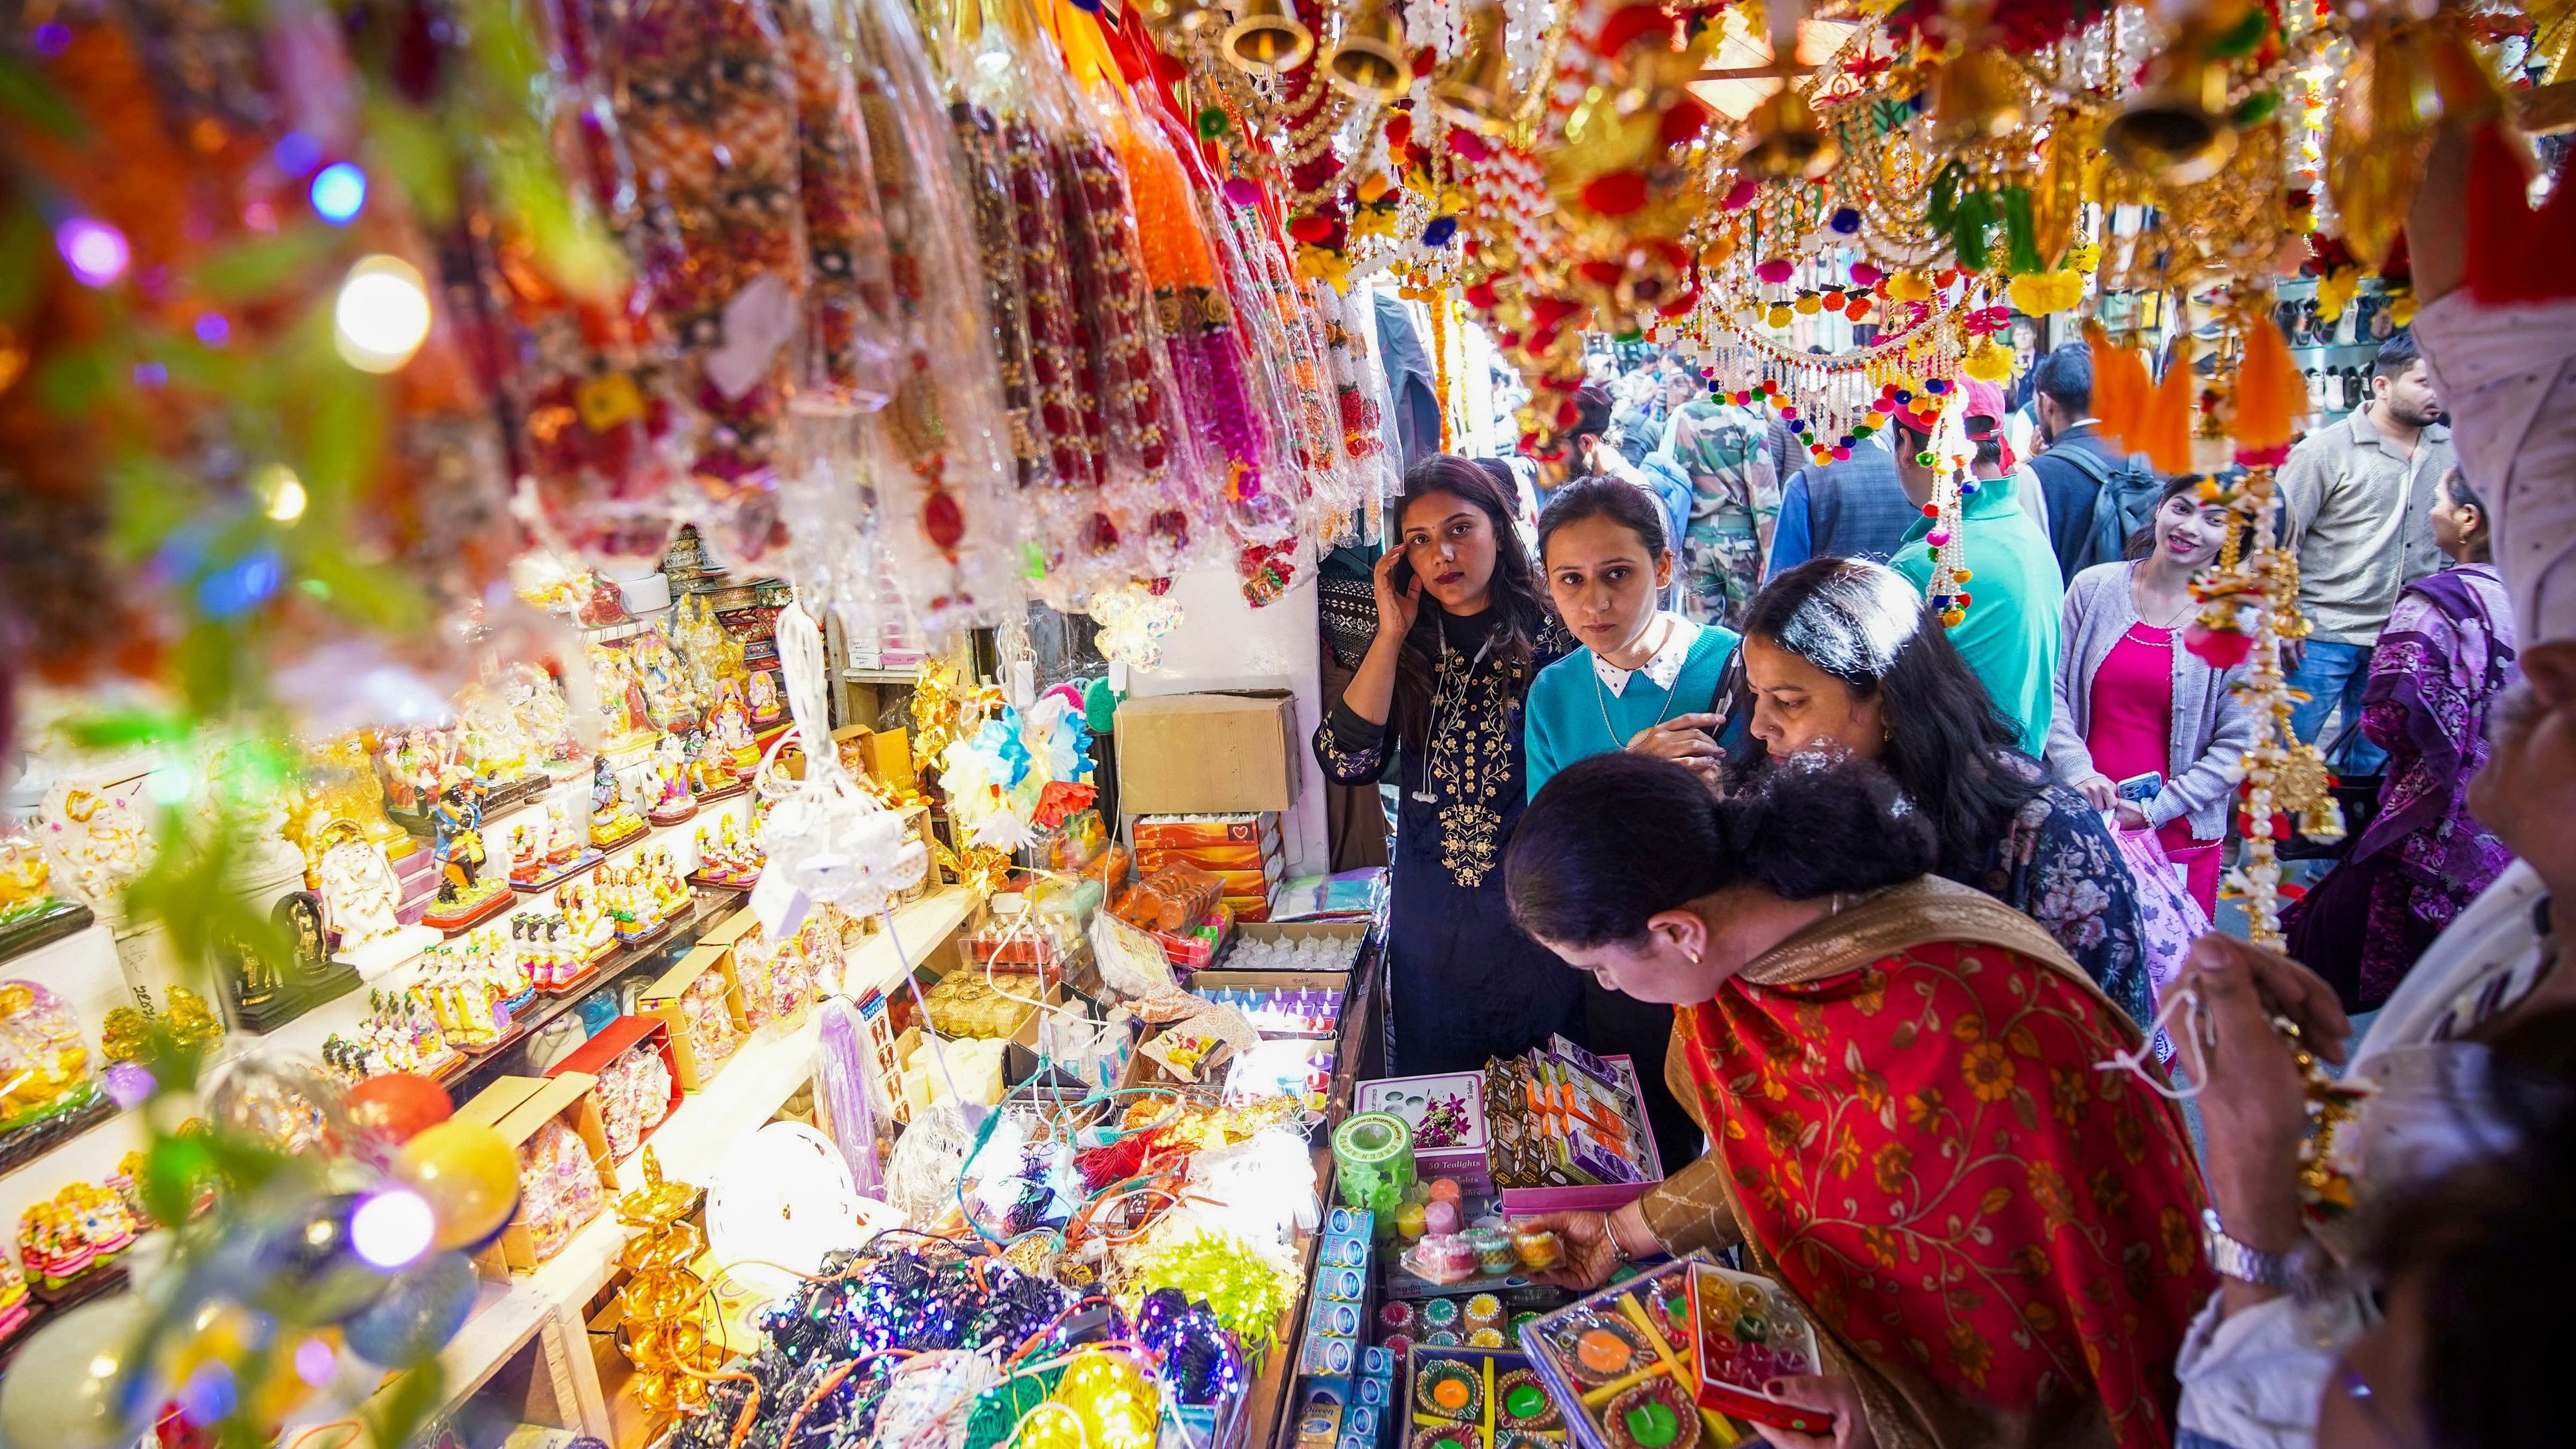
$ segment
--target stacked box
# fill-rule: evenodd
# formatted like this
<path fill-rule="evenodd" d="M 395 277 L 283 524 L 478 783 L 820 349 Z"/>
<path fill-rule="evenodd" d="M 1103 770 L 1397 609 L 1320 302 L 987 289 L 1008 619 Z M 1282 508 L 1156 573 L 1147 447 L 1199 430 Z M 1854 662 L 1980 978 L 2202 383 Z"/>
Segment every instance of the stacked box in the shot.
<path fill-rule="evenodd" d="M 1309 1314 L 1300 1355 L 1300 1373 L 1312 1381 L 1349 1381 L 1357 1372 L 1369 1315 L 1368 1294 L 1374 1213 L 1336 1206 L 1327 1213 L 1309 1305 Z"/>
<path fill-rule="evenodd" d="M 1133 828 L 1138 868 L 1148 875 L 1172 863 L 1185 863 L 1219 877 L 1223 899 L 1240 921 L 1261 922 L 1268 920 L 1271 896 L 1284 878 L 1284 851 L 1277 813 L 1271 811 L 1220 815 L 1149 815 L 1138 818 Z"/>
<path fill-rule="evenodd" d="M 1337 1449 L 1382 1449 L 1388 1426 L 1402 1427 L 1404 1415 L 1395 1400 L 1395 1354 L 1382 1344 L 1364 1348 L 1351 1402 L 1345 1409 Z"/>

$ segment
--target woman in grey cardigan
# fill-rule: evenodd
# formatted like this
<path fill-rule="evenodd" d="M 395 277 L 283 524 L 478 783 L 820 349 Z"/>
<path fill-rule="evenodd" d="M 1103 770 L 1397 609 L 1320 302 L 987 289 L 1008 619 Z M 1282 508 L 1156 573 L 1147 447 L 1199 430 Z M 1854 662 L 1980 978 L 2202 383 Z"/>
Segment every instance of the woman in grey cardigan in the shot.
<path fill-rule="evenodd" d="M 2213 912 L 2229 806 L 2256 720 L 2231 690 L 2244 668 L 2219 671 L 2183 647 L 2183 636 L 2197 609 L 2188 587 L 2192 576 L 2216 557 L 2231 521 L 2228 510 L 2197 498 L 2198 477 L 2184 476 L 2166 485 L 2148 528 L 2130 541 L 2129 560 L 2085 568 L 2070 583 L 2063 607 L 2063 631 L 2047 757 L 2054 771 L 2125 829 L 2154 829 L 2204 910 Z M 2120 798 L 2119 781 L 2155 775 L 2155 787 L 2138 799 Z"/>

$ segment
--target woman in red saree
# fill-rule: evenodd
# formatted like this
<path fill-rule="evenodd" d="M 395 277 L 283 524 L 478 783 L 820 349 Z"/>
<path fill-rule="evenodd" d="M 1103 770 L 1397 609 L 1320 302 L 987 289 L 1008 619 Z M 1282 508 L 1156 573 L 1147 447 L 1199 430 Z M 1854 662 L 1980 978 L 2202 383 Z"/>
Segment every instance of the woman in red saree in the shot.
<path fill-rule="evenodd" d="M 1808 1309 L 1829 1360 L 1824 1376 L 1774 1385 L 1775 1396 L 1838 1412 L 1837 1446 L 2164 1446 L 2172 1443 L 2176 1350 L 2213 1279 L 2200 1256 L 2201 1178 L 2179 1112 L 2128 1073 L 2096 1065 L 2141 1047 L 2140 1033 L 2038 925 L 1985 894 L 1926 875 L 1934 850 L 1929 824 L 1884 774 L 1860 762 L 1772 770 L 1750 795 L 1717 803 L 1678 765 L 1624 753 L 1587 758 L 1559 774 L 1532 804 L 1507 861 L 1507 893 L 1520 927 L 1613 989 L 1679 1008 L 1668 1075 L 1716 1140 L 1704 1156 L 1620 1213 L 1550 1215 L 1570 1247 L 1563 1282 L 1590 1287 L 1630 1256 L 1742 1244 L 1750 1267 L 1782 1281 Z M 1776 1444 L 1823 1442 L 1765 1428 Z"/>

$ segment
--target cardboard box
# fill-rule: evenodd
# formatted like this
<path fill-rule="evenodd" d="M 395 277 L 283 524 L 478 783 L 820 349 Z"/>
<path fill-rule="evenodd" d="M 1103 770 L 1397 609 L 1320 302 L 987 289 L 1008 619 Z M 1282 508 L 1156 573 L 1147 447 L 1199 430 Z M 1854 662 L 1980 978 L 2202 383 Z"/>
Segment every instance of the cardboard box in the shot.
<path fill-rule="evenodd" d="M 592 1093 L 597 1079 L 585 1073 L 571 1072 L 545 1078 L 501 1077 L 457 1111 L 455 1119 L 492 1127 L 516 1150 L 525 1148 L 547 1124 L 560 1121 L 580 1138 L 601 1181 L 601 1212 L 606 1212 L 618 1189 L 604 1131 Z M 488 1278 L 505 1279 L 513 1273 L 531 1272 L 542 1263 L 535 1240 L 521 1217 L 515 1216 L 499 1237 L 473 1257 L 477 1271 Z"/>
<path fill-rule="evenodd" d="M 1404 1120 L 1417 1134 L 1413 1155 L 1420 1178 L 1446 1177 L 1458 1180 L 1463 1192 L 1476 1197 L 1491 1196 L 1493 1188 L 1487 1157 L 1487 1129 L 1482 1074 L 1472 1072 L 1370 1080 L 1357 1084 L 1353 1106 L 1355 1112 L 1387 1112 Z M 1453 1105 L 1458 1109 L 1444 1116 L 1452 1130 L 1448 1140 L 1428 1147 L 1419 1141 L 1425 1115 L 1436 1105 Z"/>
<path fill-rule="evenodd" d="M 1302 785 L 1304 740 L 1298 729 L 1294 696 L 1282 690 L 1238 693 L 1211 693 L 1132 698 L 1119 705 L 1115 725 L 1121 803 L 1127 813 L 1181 814 L 1287 810 L 1296 802 Z"/>
<path fill-rule="evenodd" d="M 578 1072 L 597 1079 L 618 1058 L 639 1045 L 661 1054 L 672 1078 L 672 1088 L 661 1119 L 638 1135 L 639 1149 L 683 1101 L 669 1024 L 658 1016 L 624 1015 L 613 1020 L 546 1073 L 550 1078 Z"/>
<path fill-rule="evenodd" d="M 1170 817 L 1151 814 L 1134 822 L 1133 833 L 1138 850 L 1188 851 L 1198 849 L 1257 847 L 1273 854 L 1280 848 L 1277 815 L 1267 812 Z"/>
<path fill-rule="evenodd" d="M 637 999 L 637 1013 L 658 1018 L 668 1024 L 676 1077 L 685 1091 L 698 1092 L 740 1049 L 715 1062 L 702 1062 L 689 1033 L 681 1001 L 690 986 L 710 970 L 722 975 L 724 1003 L 736 1033 L 747 1037 L 749 1026 L 733 961 L 731 944 L 699 944 Z"/>

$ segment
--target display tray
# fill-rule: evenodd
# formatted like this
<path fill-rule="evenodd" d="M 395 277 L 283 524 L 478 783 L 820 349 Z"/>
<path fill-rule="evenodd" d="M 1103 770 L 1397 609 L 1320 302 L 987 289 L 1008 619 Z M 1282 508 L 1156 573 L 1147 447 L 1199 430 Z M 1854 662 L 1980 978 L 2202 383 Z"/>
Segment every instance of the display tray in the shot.
<path fill-rule="evenodd" d="M 311 1009 L 344 996 L 363 984 L 364 978 L 352 966 L 335 962 L 326 965 L 318 980 L 274 987 L 268 999 L 256 1005 L 234 1002 L 235 1025 L 251 1034 L 264 1034 L 295 1019 Z"/>
<path fill-rule="evenodd" d="M 595 958 L 582 972 L 560 985 L 550 986 L 541 985 L 535 988 L 541 997 L 560 999 L 584 994 L 599 982 L 602 976 L 604 963 L 615 954 L 616 947 Z"/>
<path fill-rule="evenodd" d="M 56 899 L 48 905 L 0 925 L 0 960 L 5 960 L 77 933 L 93 923 L 95 916 L 88 906 L 68 899 Z"/>
<path fill-rule="evenodd" d="M 747 780 L 735 779 L 729 783 L 703 791 L 694 792 L 694 798 L 701 806 L 735 797 L 745 792 L 748 788 Z"/>
<path fill-rule="evenodd" d="M 123 1287 L 129 1278 L 124 1255 L 132 1249 L 130 1244 L 105 1262 L 96 1262 L 63 1284 L 52 1287 L 39 1286 L 30 1278 L 29 1293 L 38 1302 L 59 1311 Z"/>
<path fill-rule="evenodd" d="M 591 834 L 591 847 L 603 852 L 612 851 L 643 835 L 648 828 L 642 816 L 637 814 L 631 829 L 603 839 L 593 830 Z"/>
<path fill-rule="evenodd" d="M 524 1018 L 514 1018 L 512 1026 L 488 1043 L 469 1046 L 450 1043 L 451 1047 L 464 1055 L 465 1060 L 452 1071 L 470 1070 L 473 1066 L 487 1060 L 516 1044 L 527 1035 L 530 1027 Z"/>
<path fill-rule="evenodd" d="M 16 1129 L 0 1137 L 0 1174 L 5 1174 L 33 1161 L 115 1115 L 119 1109 L 103 1090 L 97 1090 L 88 1103 Z"/>
<path fill-rule="evenodd" d="M 695 817 L 698 812 L 698 802 L 694 799 L 684 802 L 683 808 L 667 810 L 657 807 L 645 811 L 645 817 L 649 823 L 657 827 L 667 827 L 683 823 Z"/>
<path fill-rule="evenodd" d="M 649 948 L 668 937 L 677 921 L 689 913 L 686 909 L 675 913 L 650 929 L 632 936 L 617 937 L 616 949 L 634 951 Z"/>
<path fill-rule="evenodd" d="M 747 880 L 713 877 L 702 871 L 694 871 L 684 877 L 685 882 L 697 888 L 730 891 L 747 891 L 757 884 L 759 877 L 757 872 Z"/>
<path fill-rule="evenodd" d="M 550 777 L 542 773 L 521 776 L 514 780 L 484 787 L 483 796 L 484 813 L 487 823 L 501 811 L 514 808 L 547 793 L 553 783 Z"/>
<path fill-rule="evenodd" d="M 563 882 L 597 867 L 605 862 L 605 853 L 594 848 L 585 847 L 583 853 L 565 866 L 542 873 L 532 881 L 523 883 L 513 877 L 509 883 L 513 890 L 522 894 L 540 894 Z"/>
<path fill-rule="evenodd" d="M 1740 1437 L 1721 1415 L 1699 1403 L 1689 1279 L 1692 1264 L 1709 1262 L 1696 1252 L 1610 1286 L 1519 1328 L 1519 1342 L 1566 1416 L 1572 1440 L 1590 1449 L 1625 1449 L 1647 1441 L 1682 1449 L 1705 1443 L 1727 1444 Z"/>
<path fill-rule="evenodd" d="M 423 914 L 420 924 L 436 929 L 451 937 L 467 931 L 517 903 L 517 896 L 514 890 L 505 887 L 494 893 L 481 903 L 470 907 L 461 907 L 457 913 L 442 913 L 435 905 Z"/>

